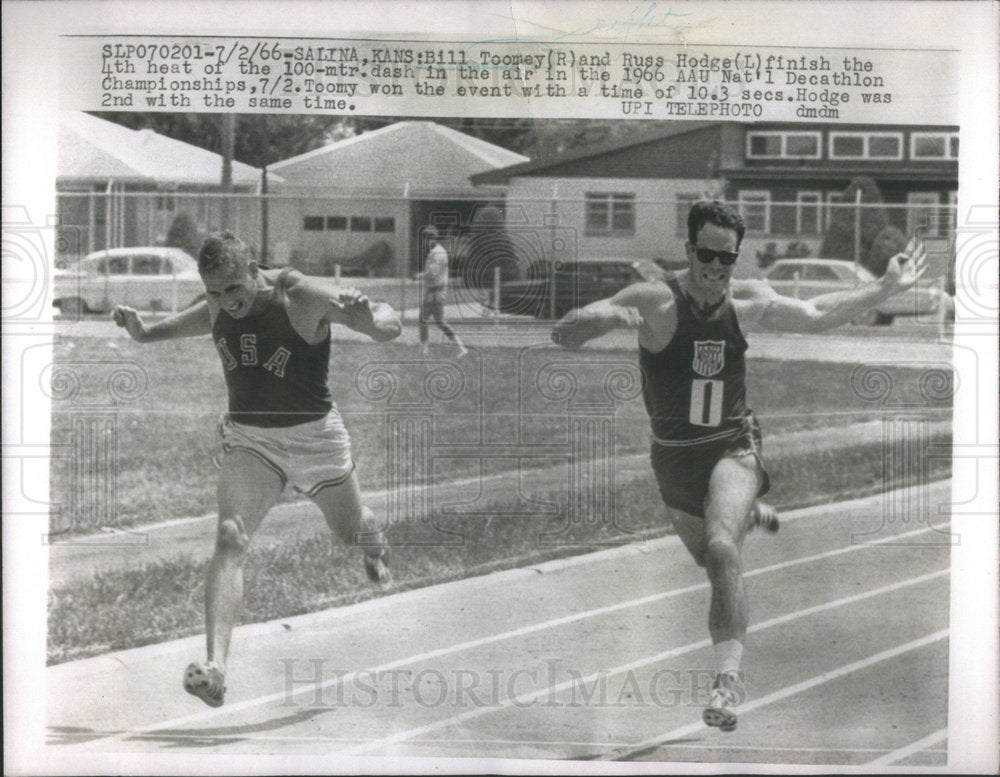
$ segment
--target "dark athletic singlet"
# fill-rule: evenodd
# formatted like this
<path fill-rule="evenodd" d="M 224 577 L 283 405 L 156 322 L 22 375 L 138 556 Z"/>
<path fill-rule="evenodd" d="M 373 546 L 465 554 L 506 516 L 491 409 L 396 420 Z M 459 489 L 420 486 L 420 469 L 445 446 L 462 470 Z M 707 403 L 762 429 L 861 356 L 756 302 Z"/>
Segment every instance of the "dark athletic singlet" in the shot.
<path fill-rule="evenodd" d="M 725 300 L 717 316 L 709 320 L 700 319 L 676 278 L 670 278 L 667 283 L 674 295 L 677 314 L 677 329 L 671 341 L 662 351 L 653 354 L 640 346 L 640 365 L 645 379 L 643 395 L 655 439 L 667 441 L 708 440 L 731 435 L 734 429 L 739 428 L 747 414 L 745 390 L 745 353 L 747 345 L 739 326 L 732 300 Z"/>
<path fill-rule="evenodd" d="M 278 279 L 277 286 L 261 312 L 237 320 L 221 309 L 213 325 L 212 336 L 221 359 L 228 389 L 230 418 L 239 423 L 262 427 L 287 427 L 323 418 L 333 406 L 328 384 L 330 345 L 329 332 L 323 341 L 311 346 L 293 329 L 283 302 L 283 273 Z"/>

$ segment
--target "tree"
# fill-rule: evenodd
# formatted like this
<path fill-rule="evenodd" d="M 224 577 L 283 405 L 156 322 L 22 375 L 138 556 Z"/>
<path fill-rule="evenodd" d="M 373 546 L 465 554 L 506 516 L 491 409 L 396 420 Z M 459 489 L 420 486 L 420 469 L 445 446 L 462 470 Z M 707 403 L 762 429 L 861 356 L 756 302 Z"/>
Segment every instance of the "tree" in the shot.
<path fill-rule="evenodd" d="M 238 125 L 233 144 L 233 159 L 259 168 L 315 149 L 335 140 L 355 134 L 358 130 L 373 129 L 393 122 L 393 118 L 363 119 L 334 116 L 316 116 L 243 114 L 235 116 Z M 224 155 L 221 114 L 120 113 L 99 112 L 92 115 L 132 129 L 151 129 L 159 134 Z"/>
<path fill-rule="evenodd" d="M 888 225 L 875 236 L 863 265 L 878 277 L 884 274 L 890 258 L 905 249 L 907 241 L 906 235 L 894 225 Z"/>
<path fill-rule="evenodd" d="M 842 195 L 843 205 L 833 208 L 829 225 L 820 250 L 820 255 L 826 258 L 838 258 L 858 261 L 866 267 L 870 257 L 870 250 L 875 238 L 890 223 L 885 207 L 879 207 L 884 203 L 875 179 L 864 177 L 852 180 Z M 855 256 L 857 213 L 858 209 L 852 206 L 857 200 L 859 191 L 862 207 L 860 211 L 860 256 Z"/>
<path fill-rule="evenodd" d="M 192 256 L 197 258 L 204 237 L 200 232 L 194 220 L 188 212 L 182 210 L 174 218 L 168 230 L 166 238 L 166 246 L 180 248 Z"/>

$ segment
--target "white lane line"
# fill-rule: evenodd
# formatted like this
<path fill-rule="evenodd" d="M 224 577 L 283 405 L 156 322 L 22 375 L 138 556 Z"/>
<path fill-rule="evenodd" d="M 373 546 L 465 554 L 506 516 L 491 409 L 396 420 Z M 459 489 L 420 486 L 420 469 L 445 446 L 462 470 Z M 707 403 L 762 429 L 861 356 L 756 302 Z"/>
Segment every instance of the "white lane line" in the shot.
<path fill-rule="evenodd" d="M 400 591 L 325 610 L 239 626 L 234 632 L 234 640 L 261 639 L 272 633 L 283 633 L 290 625 L 294 628 L 308 628 L 319 621 L 327 625 L 333 619 L 348 620 L 362 613 L 404 606 L 418 606 L 428 597 L 454 590 L 462 586 L 490 580 L 500 587 L 508 580 L 520 578 L 534 572 L 545 574 L 614 558 L 658 552 L 667 547 L 682 545 L 677 535 L 668 535 L 572 556 L 474 575 L 453 581 Z M 59 664 L 48 668 L 49 672 L 83 670 L 84 666 L 105 666 L 109 658 L 120 656 L 127 660 L 150 655 L 158 657 L 180 652 L 189 652 L 204 641 L 203 635 L 187 637 Z M 780 514 L 784 525 L 802 519 L 829 516 L 831 510 L 880 509 L 881 498 L 890 496 L 882 493 L 836 503 L 803 508 Z M 870 541 L 866 545 L 875 545 L 909 537 L 924 531 L 919 530 Z M 894 498 L 901 498 L 920 486 L 891 492 Z M 949 524 L 945 521 L 930 528 L 939 531 Z M 745 572 L 745 576 L 758 574 L 760 570 Z M 851 547 L 865 547 L 856 542 Z"/>
<path fill-rule="evenodd" d="M 907 746 L 894 751 L 872 761 L 866 763 L 865 766 L 882 766 L 891 764 L 908 757 L 916 753 L 927 749 L 947 739 L 947 727 L 940 730 L 912 743 Z"/>
<path fill-rule="evenodd" d="M 626 742 L 559 740 L 496 739 L 448 737 L 444 738 L 424 738 L 412 744 L 422 746 L 471 747 L 497 747 L 526 746 L 550 748 L 561 752 L 570 747 L 584 748 L 588 750 L 597 750 L 608 747 L 631 750 L 635 745 Z M 792 747 L 740 745 L 679 743 L 670 745 L 672 749 L 689 750 L 780 753 L 834 754 L 886 754 L 887 748 Z M 357 743 L 369 741 L 358 737 L 341 737 L 321 735 L 280 736 L 276 735 L 255 735 L 239 734 L 241 742 L 279 742 L 317 744 L 323 745 Z M 232 735 L 225 734 L 171 733 L 163 736 L 173 742 L 184 741 L 204 743 L 215 738 L 228 740 Z M 86 733 L 60 732 L 57 738 L 93 738 L 92 734 Z M 921 752 L 940 754 L 946 753 L 947 749 L 924 747 Z M 148 740 L 155 741 L 155 736 L 149 736 Z"/>
<path fill-rule="evenodd" d="M 548 629 L 627 608 L 639 606 L 709 588 L 708 581 L 566 616 L 504 632 L 405 657 L 380 665 L 337 676 L 318 685 L 302 686 L 290 692 L 283 691 L 265 695 L 217 708 L 209 709 L 113 735 L 107 739 L 121 739 L 129 736 L 213 719 L 230 713 L 292 698 L 304 693 L 316 693 L 355 681 L 372 673 L 380 672 Z M 847 546 L 745 572 L 745 578 L 863 549 L 940 529 L 941 525 L 933 525 L 924 528 L 890 536 L 868 543 Z"/>
<path fill-rule="evenodd" d="M 104 738 L 109 740 L 122 739 L 134 735 L 206 721 L 228 714 L 275 702 L 284 701 L 306 693 L 319 693 L 376 673 L 502 641 L 628 608 L 639 606 L 709 588 L 708 581 L 570 615 L 425 652 L 408 656 L 380 665 L 337 676 L 319 684 L 305 685 L 292 690 L 272 693 L 216 708 L 211 708 L 185 716 L 151 724 Z M 847 546 L 749 571 L 743 574 L 746 578 L 826 558 L 853 552 L 940 529 L 942 525 L 933 525 L 924 528 L 890 536 L 868 543 Z"/>
<path fill-rule="evenodd" d="M 743 705 L 739 709 L 740 715 L 787 698 L 825 683 L 845 676 L 906 653 L 932 644 L 948 637 L 949 630 L 945 629 L 832 670 L 787 687 Z M 644 750 L 657 749 L 661 746 L 669 746 L 670 740 L 679 739 L 708 727 L 702 722 L 698 721 L 628 747 L 627 752 L 617 751 L 603 755 L 599 760 L 616 760 Z"/>
<path fill-rule="evenodd" d="M 178 517 L 147 524 L 141 524 L 123 528 L 109 527 L 109 530 L 76 535 L 72 539 L 73 544 L 97 547 L 105 547 L 130 535 L 140 537 L 152 532 L 183 525 L 217 520 L 217 512 L 197 516 Z M 461 487 L 508 478 L 518 470 L 510 470 L 498 473 L 444 481 L 440 483 L 417 484 L 414 488 L 419 492 Z M 271 516 L 278 512 L 314 509 L 310 500 L 281 503 L 272 508 Z M 395 494 L 398 489 L 380 489 L 362 492 L 365 500 L 376 500 Z M 835 503 L 839 506 L 850 507 L 885 495 L 873 494 Z M 625 461 L 626 466 L 648 465 L 648 453 L 626 454 L 626 459 L 634 458 L 635 462 Z M 789 520 L 804 516 L 809 512 L 829 508 L 830 504 L 822 504 L 790 511 L 800 515 L 789 516 Z M 566 465 L 558 465 L 528 473 L 532 477 L 544 477 L 546 473 L 559 474 L 560 467 L 565 470 Z M 899 489 L 898 493 L 903 494 L 948 481 L 943 479 L 926 484 Z M 70 544 L 62 539 L 52 543 L 55 548 Z M 770 445 L 780 444 L 780 438 L 776 438 Z"/>
<path fill-rule="evenodd" d="M 357 755 L 381 749 L 385 746 L 412 739 L 421 735 L 453 726 L 479 716 L 504 709 L 513 705 L 529 706 L 540 697 L 551 695 L 570 688 L 639 669 L 681 655 L 711 646 L 711 639 L 706 639 L 671 649 L 583 677 L 574 678 L 529 693 L 507 698 L 495 705 L 475 709 L 419 727 L 398 732 L 394 735 L 340 751 L 336 751 L 338 755 Z M 751 627 L 748 631 L 755 632 L 827 610 L 858 602 L 941 577 L 949 575 L 949 569 L 944 569 L 847 597 L 817 605 L 780 616 Z M 760 705 L 763 699 L 740 708 L 745 711 Z M 662 737 L 656 737 L 650 744 L 661 741 Z"/>

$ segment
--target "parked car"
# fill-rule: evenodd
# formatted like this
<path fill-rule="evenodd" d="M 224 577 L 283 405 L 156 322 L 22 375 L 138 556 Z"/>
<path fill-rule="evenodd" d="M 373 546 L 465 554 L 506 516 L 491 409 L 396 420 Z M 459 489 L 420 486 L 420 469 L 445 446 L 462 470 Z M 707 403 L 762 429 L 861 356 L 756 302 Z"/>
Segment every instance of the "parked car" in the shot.
<path fill-rule="evenodd" d="M 778 260 L 766 270 L 764 276 L 765 281 L 781 294 L 801 299 L 808 299 L 831 292 L 848 290 L 877 279 L 865 268 L 847 260 L 812 258 Z M 898 315 L 923 315 L 937 312 L 941 303 L 941 293 L 939 289 L 920 280 L 917 285 L 884 301 L 860 319 L 860 323 L 888 325 Z"/>
<path fill-rule="evenodd" d="M 53 305 L 66 314 L 76 315 L 87 312 L 107 312 L 117 305 L 126 304 L 141 310 L 179 310 L 189 306 L 204 297 L 204 287 L 199 274 L 196 260 L 181 249 L 166 247 L 110 248 L 89 254 L 75 265 L 65 269 L 56 269 L 53 276 L 54 286 Z"/>
<path fill-rule="evenodd" d="M 562 317 L 570 310 L 613 295 L 621 289 L 638 282 L 665 279 L 666 272 L 649 259 L 603 258 L 583 258 L 570 262 L 556 262 L 549 274 L 531 279 L 503 282 L 500 287 L 500 301 L 491 300 L 491 307 L 507 313 L 529 315 L 538 318 Z M 554 312 L 552 306 L 554 296 Z"/>

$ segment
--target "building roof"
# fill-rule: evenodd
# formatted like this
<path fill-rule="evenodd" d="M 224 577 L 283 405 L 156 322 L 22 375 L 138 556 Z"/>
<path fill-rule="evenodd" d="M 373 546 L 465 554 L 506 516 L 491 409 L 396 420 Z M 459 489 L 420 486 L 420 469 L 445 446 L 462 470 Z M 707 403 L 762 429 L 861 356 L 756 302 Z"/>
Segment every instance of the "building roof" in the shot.
<path fill-rule="evenodd" d="M 347 189 L 354 193 L 379 193 L 431 198 L 459 197 L 465 195 L 482 195 L 482 190 L 471 186 L 470 177 L 478 173 L 528 161 L 527 157 L 430 121 L 403 121 L 330 144 L 271 165 L 269 169 L 279 172 L 286 182 L 284 189 L 318 190 Z"/>
<path fill-rule="evenodd" d="M 187 143 L 161 135 L 150 129 L 133 130 L 82 112 L 64 111 L 60 115 L 58 138 L 57 179 L 58 184 L 91 184 L 111 181 L 135 185 L 163 187 L 185 186 L 218 187 L 221 181 L 222 155 Z M 261 169 L 233 160 L 232 172 L 234 186 L 244 189 L 256 188 L 260 181 Z M 272 176 L 269 180 L 280 181 L 280 177 Z"/>
<path fill-rule="evenodd" d="M 849 164 L 824 162 L 807 167 L 803 166 L 790 167 L 766 166 L 720 168 L 718 176 L 740 182 L 747 181 L 776 182 L 811 180 L 818 182 L 840 182 L 846 179 L 862 177 L 877 179 L 889 179 L 902 182 L 938 183 L 957 185 L 957 162 L 923 162 L 911 163 L 907 166 L 879 164 Z"/>
<path fill-rule="evenodd" d="M 953 161 L 884 164 L 877 161 L 854 165 L 838 160 L 821 160 L 783 164 L 748 163 L 743 148 L 744 132 L 748 130 L 852 131 L 873 129 L 870 125 L 793 124 L 783 123 L 759 124 L 683 121 L 657 123 L 626 137 L 475 175 L 472 180 L 478 184 L 505 184 L 512 178 L 524 176 L 545 177 L 681 178 L 714 177 L 766 181 L 785 181 L 805 178 L 837 180 L 858 175 L 880 175 L 900 181 L 934 181 L 949 182 L 957 180 L 957 163 Z M 957 131 L 959 127 L 930 125 L 878 125 L 877 131 Z"/>
<path fill-rule="evenodd" d="M 718 125 L 712 122 L 676 121 L 650 129 L 640 130 L 626 137 L 577 148 L 542 159 L 532 160 L 497 170 L 485 172 L 473 177 L 473 183 L 507 183 L 512 177 L 523 176 L 559 176 L 563 169 L 581 160 L 591 161 L 617 154 L 622 151 L 684 134 L 697 132 Z"/>

